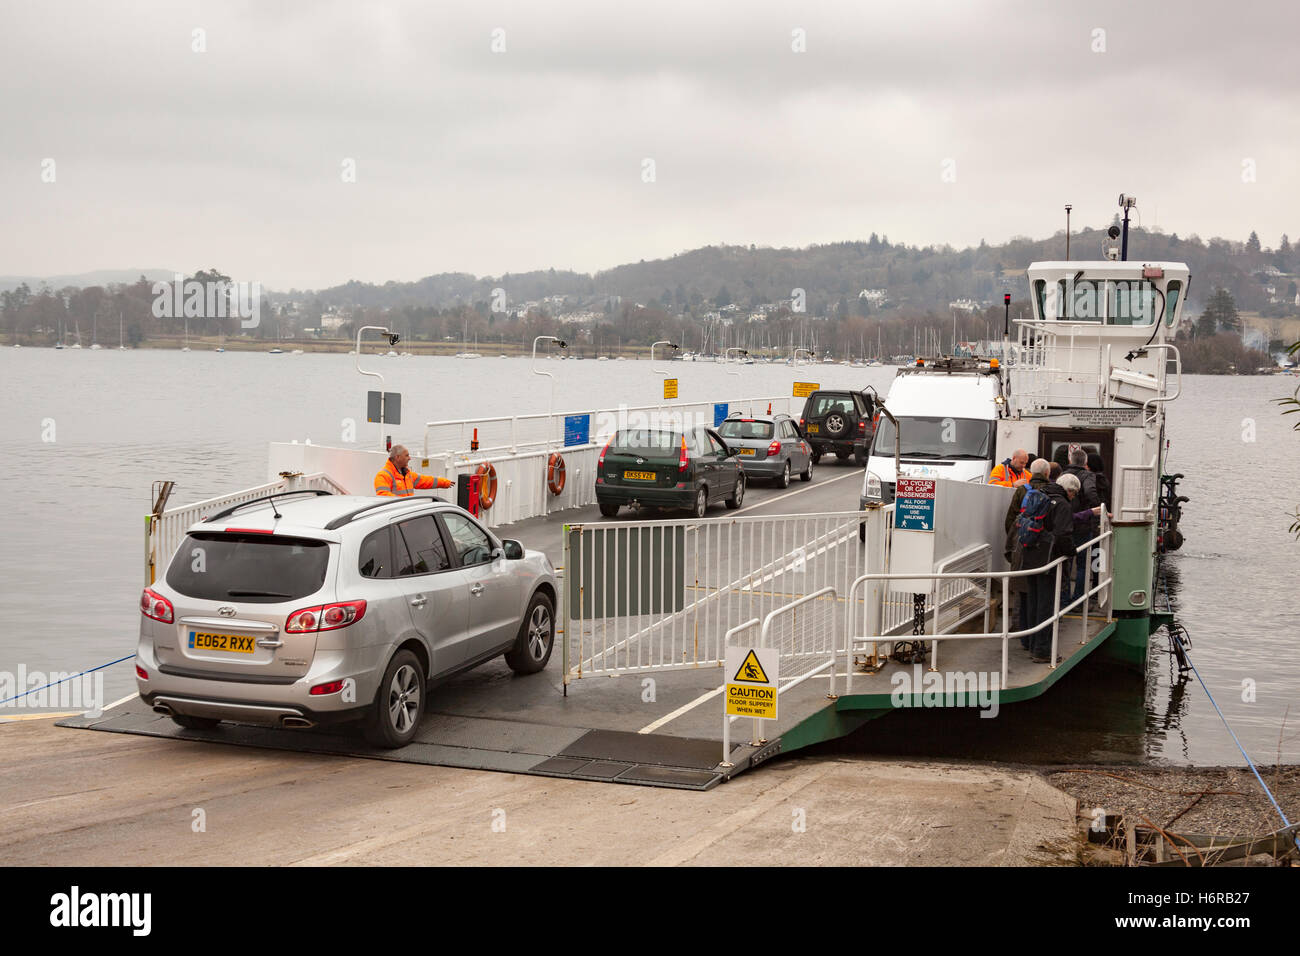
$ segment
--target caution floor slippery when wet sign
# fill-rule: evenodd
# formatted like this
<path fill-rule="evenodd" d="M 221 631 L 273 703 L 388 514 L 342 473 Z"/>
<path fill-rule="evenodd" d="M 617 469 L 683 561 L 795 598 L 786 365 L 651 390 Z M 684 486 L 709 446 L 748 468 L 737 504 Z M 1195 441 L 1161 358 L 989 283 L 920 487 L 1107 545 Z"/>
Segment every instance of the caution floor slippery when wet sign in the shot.
<path fill-rule="evenodd" d="M 726 713 L 731 716 L 759 718 L 773 720 L 777 719 L 779 658 L 776 648 L 728 647 L 726 653 Z"/>

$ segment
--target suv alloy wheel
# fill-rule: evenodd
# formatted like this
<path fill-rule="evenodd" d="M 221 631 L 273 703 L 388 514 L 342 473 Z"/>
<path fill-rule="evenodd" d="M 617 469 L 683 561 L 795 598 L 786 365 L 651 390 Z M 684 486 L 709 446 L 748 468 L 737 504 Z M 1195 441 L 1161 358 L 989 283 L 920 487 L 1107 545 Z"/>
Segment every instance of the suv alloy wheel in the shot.
<path fill-rule="evenodd" d="M 418 658 L 410 650 L 402 650 L 393 656 L 380 683 L 374 702 L 364 728 L 365 738 L 374 746 L 389 749 L 405 746 L 413 740 L 423 714 L 425 685 Z"/>
<path fill-rule="evenodd" d="M 507 664 L 516 674 L 532 674 L 544 669 L 553 649 L 555 633 L 554 612 L 552 604 L 547 595 L 539 591 L 532 598 L 520 627 L 519 635 L 513 648 L 504 655 Z"/>

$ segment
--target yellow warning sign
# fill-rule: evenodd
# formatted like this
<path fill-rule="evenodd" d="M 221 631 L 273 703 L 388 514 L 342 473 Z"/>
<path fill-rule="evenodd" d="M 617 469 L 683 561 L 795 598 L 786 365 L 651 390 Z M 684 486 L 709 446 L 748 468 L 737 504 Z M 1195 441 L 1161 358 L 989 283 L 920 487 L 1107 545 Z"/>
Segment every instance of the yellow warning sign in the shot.
<path fill-rule="evenodd" d="M 674 378 L 664 380 L 664 399 L 674 399 L 678 397 L 678 380 Z"/>
<path fill-rule="evenodd" d="M 727 676 L 725 713 L 732 716 L 775 720 L 777 716 L 778 694 L 778 653 L 775 649 L 763 648 L 728 647 L 726 651 Z"/>
<path fill-rule="evenodd" d="M 820 389 L 820 383 L 800 382 L 795 382 L 793 386 L 793 397 L 800 398 L 807 398 L 814 392 Z"/>
<path fill-rule="evenodd" d="M 750 649 L 744 660 L 732 678 L 733 682 L 741 682 L 765 684 L 770 683 L 753 649 Z"/>

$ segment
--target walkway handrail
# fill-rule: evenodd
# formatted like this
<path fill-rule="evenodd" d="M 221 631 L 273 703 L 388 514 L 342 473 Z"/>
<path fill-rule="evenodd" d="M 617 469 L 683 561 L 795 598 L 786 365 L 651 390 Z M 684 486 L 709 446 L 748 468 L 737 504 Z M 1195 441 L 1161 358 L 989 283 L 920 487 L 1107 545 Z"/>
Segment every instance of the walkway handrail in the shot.
<path fill-rule="evenodd" d="M 1052 624 L 1051 669 L 1057 666 L 1059 620 L 1082 602 L 1085 640 L 1087 632 L 1087 602 L 1093 595 L 1101 592 L 1113 582 L 1113 570 L 1109 563 L 1106 569 L 1108 576 L 1094 586 L 1090 585 L 1091 563 L 1087 565 L 1084 593 L 1065 607 L 1060 607 L 1061 576 L 1062 568 L 1072 555 L 1064 555 L 1040 567 L 1015 571 L 962 572 L 958 573 L 875 572 L 862 574 L 851 583 L 846 600 L 846 694 L 852 694 L 853 662 L 853 649 L 856 642 L 877 643 L 897 640 L 885 634 L 854 636 L 852 627 L 854 603 L 863 586 L 872 581 L 907 580 L 925 580 L 999 579 L 1002 583 L 1002 630 L 996 633 L 989 631 L 973 634 L 937 634 L 939 607 L 937 601 L 933 610 L 936 633 L 930 639 L 959 640 L 1002 639 L 1002 687 L 1007 685 L 1008 639 L 1033 634 L 1048 624 Z M 1052 606 L 1055 610 L 1050 617 L 1026 630 L 1010 631 L 1008 617 L 1008 584 L 1011 579 L 1042 574 L 1055 570 L 1055 587 Z M 1103 526 L 1099 534 L 1075 548 L 1076 555 L 1113 536 L 1113 532 L 1103 510 Z"/>
<path fill-rule="evenodd" d="M 724 708 L 722 728 L 722 758 L 719 766 L 730 768 L 734 765 L 729 761 L 730 751 L 730 726 L 731 722 L 725 710 L 725 690 L 724 693 Z M 725 659 L 725 652 L 733 635 L 749 630 L 760 623 L 758 618 L 753 618 L 745 622 L 729 629 L 724 635 L 723 646 L 723 654 Z M 724 672 L 724 689 L 726 685 L 726 676 Z"/>
<path fill-rule="evenodd" d="M 763 621 L 760 637 L 760 646 L 765 646 L 770 633 L 771 623 L 777 617 L 810 602 L 828 596 L 837 597 L 836 587 L 828 585 L 773 610 L 766 615 Z M 825 669 L 829 665 L 823 664 L 784 685 L 786 689 L 796 686 L 803 681 Z M 834 665 L 838 655 L 832 642 L 831 659 L 829 663 L 831 670 L 829 697 L 835 697 L 835 676 Z M 779 685 L 777 689 L 778 696 L 782 689 Z"/>

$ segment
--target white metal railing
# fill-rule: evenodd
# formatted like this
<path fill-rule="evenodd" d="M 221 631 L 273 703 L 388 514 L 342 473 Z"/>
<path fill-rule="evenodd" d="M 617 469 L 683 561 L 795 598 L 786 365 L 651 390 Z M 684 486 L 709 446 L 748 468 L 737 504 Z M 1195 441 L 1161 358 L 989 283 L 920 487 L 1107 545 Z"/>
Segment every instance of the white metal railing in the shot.
<path fill-rule="evenodd" d="M 1118 479 L 1121 502 L 1117 515 L 1122 520 L 1128 515 L 1135 515 L 1140 519 L 1153 517 L 1158 495 L 1158 484 L 1156 471 L 1158 455 L 1145 465 L 1120 465 Z"/>
<path fill-rule="evenodd" d="M 775 609 L 829 586 L 844 594 L 850 581 L 866 568 L 858 538 L 862 512 L 803 515 L 593 523 L 567 526 L 562 563 L 565 571 L 563 668 L 565 684 L 591 675 L 721 666 L 725 663 L 725 634 L 741 620 L 761 619 Z M 833 602 L 820 601 L 800 614 L 799 631 L 780 637 L 789 644 L 790 674 L 798 676 L 806 661 L 828 652 L 816 633 L 837 634 L 839 623 Z"/>
<path fill-rule="evenodd" d="M 1181 359 L 1176 347 L 1164 343 L 1142 346 L 1138 349 L 1143 356 L 1148 352 L 1172 352 L 1175 365 L 1175 381 L 1172 393 L 1168 391 L 1168 362 L 1157 365 L 1148 372 L 1130 367 L 1121 369 L 1112 362 L 1113 342 L 1105 342 L 1098 349 L 1097 338 L 1103 331 L 1088 328 L 1086 322 L 1078 325 L 1036 320 L 1018 320 L 1018 341 L 1012 346 L 1015 354 L 1010 366 L 1015 370 L 1012 398 L 1020 411 L 1035 411 L 1090 402 L 1099 407 L 1112 407 L 1117 400 L 1112 392 L 1118 374 L 1131 384 L 1140 379 L 1155 395 L 1142 402 L 1143 426 L 1150 430 L 1156 418 L 1158 405 L 1177 399 L 1181 389 Z"/>
<path fill-rule="evenodd" d="M 491 464 L 497 476 L 497 493 L 491 508 L 479 510 L 479 519 L 492 528 L 561 510 L 595 504 L 595 472 L 601 446 L 590 444 L 552 450 L 562 455 L 565 465 L 565 483 L 560 495 L 552 495 L 547 484 L 548 460 L 552 452 L 544 448 L 494 456 L 478 453 L 472 456 L 449 456 L 443 459 L 444 470 L 450 476 L 461 474 L 475 475 L 480 464 Z"/>
<path fill-rule="evenodd" d="M 837 589 L 832 586 L 826 586 L 787 603 L 767 613 L 763 620 L 757 645 L 749 645 L 778 650 L 778 677 L 775 690 L 779 701 L 780 694 L 829 669 L 830 684 L 827 699 L 835 699 L 837 650 L 835 628 L 811 628 L 805 623 L 800 626 L 797 613 L 800 608 L 819 601 L 829 601 L 833 606 L 837 600 Z M 726 714 L 726 697 L 724 693 L 722 732 L 723 739 L 722 762 L 728 765 L 730 753 L 730 724 L 741 718 Z M 724 637 L 724 653 L 735 635 L 749 631 L 758 624 L 758 618 L 754 618 L 727 631 Z M 759 717 L 752 719 L 751 746 L 759 746 L 761 742 Z M 790 631 L 774 634 L 773 624 L 776 620 L 789 617 L 791 621 Z M 794 669 L 798 669 L 798 674 L 789 674 Z"/>
<path fill-rule="evenodd" d="M 165 568 L 182 541 L 189 527 L 212 514 L 238 504 L 250 502 L 270 494 L 311 490 L 321 490 L 342 494 L 347 492 L 325 474 L 318 473 L 287 478 L 187 505 L 164 510 L 162 514 L 148 516 L 146 525 L 144 574 L 146 586 L 153 583 L 159 570 Z"/>
<path fill-rule="evenodd" d="M 424 457 L 439 457 L 450 454 L 457 455 L 471 452 L 471 443 L 477 431 L 478 454 L 514 453 L 524 450 L 562 450 L 565 442 L 565 419 L 577 416 L 589 416 L 588 442 L 595 443 L 606 438 L 619 428 L 682 422 L 713 424 L 716 405 L 726 405 L 728 414 L 739 411 L 749 414 L 791 413 L 793 399 L 788 396 L 735 399 L 727 402 L 681 402 L 552 413 L 426 422 L 424 434 Z"/>
<path fill-rule="evenodd" d="M 1050 624 L 1052 630 L 1050 667 L 1054 669 L 1057 663 L 1060 619 L 1081 606 L 1083 644 L 1088 640 L 1089 601 L 1097 595 L 1109 621 L 1113 575 L 1113 534 L 1107 513 L 1102 511 L 1100 534 L 1075 548 L 1074 557 L 1086 561 L 1083 593 L 1063 608 L 1060 604 L 1062 570 L 1070 555 L 1062 556 L 1040 568 L 1017 571 L 973 571 L 924 574 L 910 573 L 865 573 L 854 580 L 848 589 L 845 613 L 845 651 L 847 662 L 846 694 L 852 694 L 855 653 L 872 646 L 872 657 L 879 658 L 881 644 L 892 644 L 911 635 L 900 635 L 882 627 L 875 634 L 869 622 L 872 618 L 885 619 L 872 609 L 870 601 L 858 597 L 873 581 L 886 583 L 898 579 L 930 579 L 932 594 L 940 582 L 979 579 L 1000 583 L 1002 628 L 994 632 L 989 626 L 987 601 L 984 611 L 985 630 L 978 633 L 955 633 L 951 630 L 975 615 L 958 616 L 944 626 L 940 619 L 942 609 L 927 605 L 930 632 L 923 637 L 930 641 L 933 654 L 929 669 L 937 670 L 938 644 L 940 640 L 997 640 L 1001 642 L 1001 687 L 1007 687 L 1008 651 L 1010 639 L 1030 636 Z M 1009 580 L 1047 573 L 1054 573 L 1053 613 L 1048 619 L 1030 626 L 1029 630 L 1010 630 Z M 1095 545 L 1102 560 L 1095 579 L 1091 559 Z"/>

